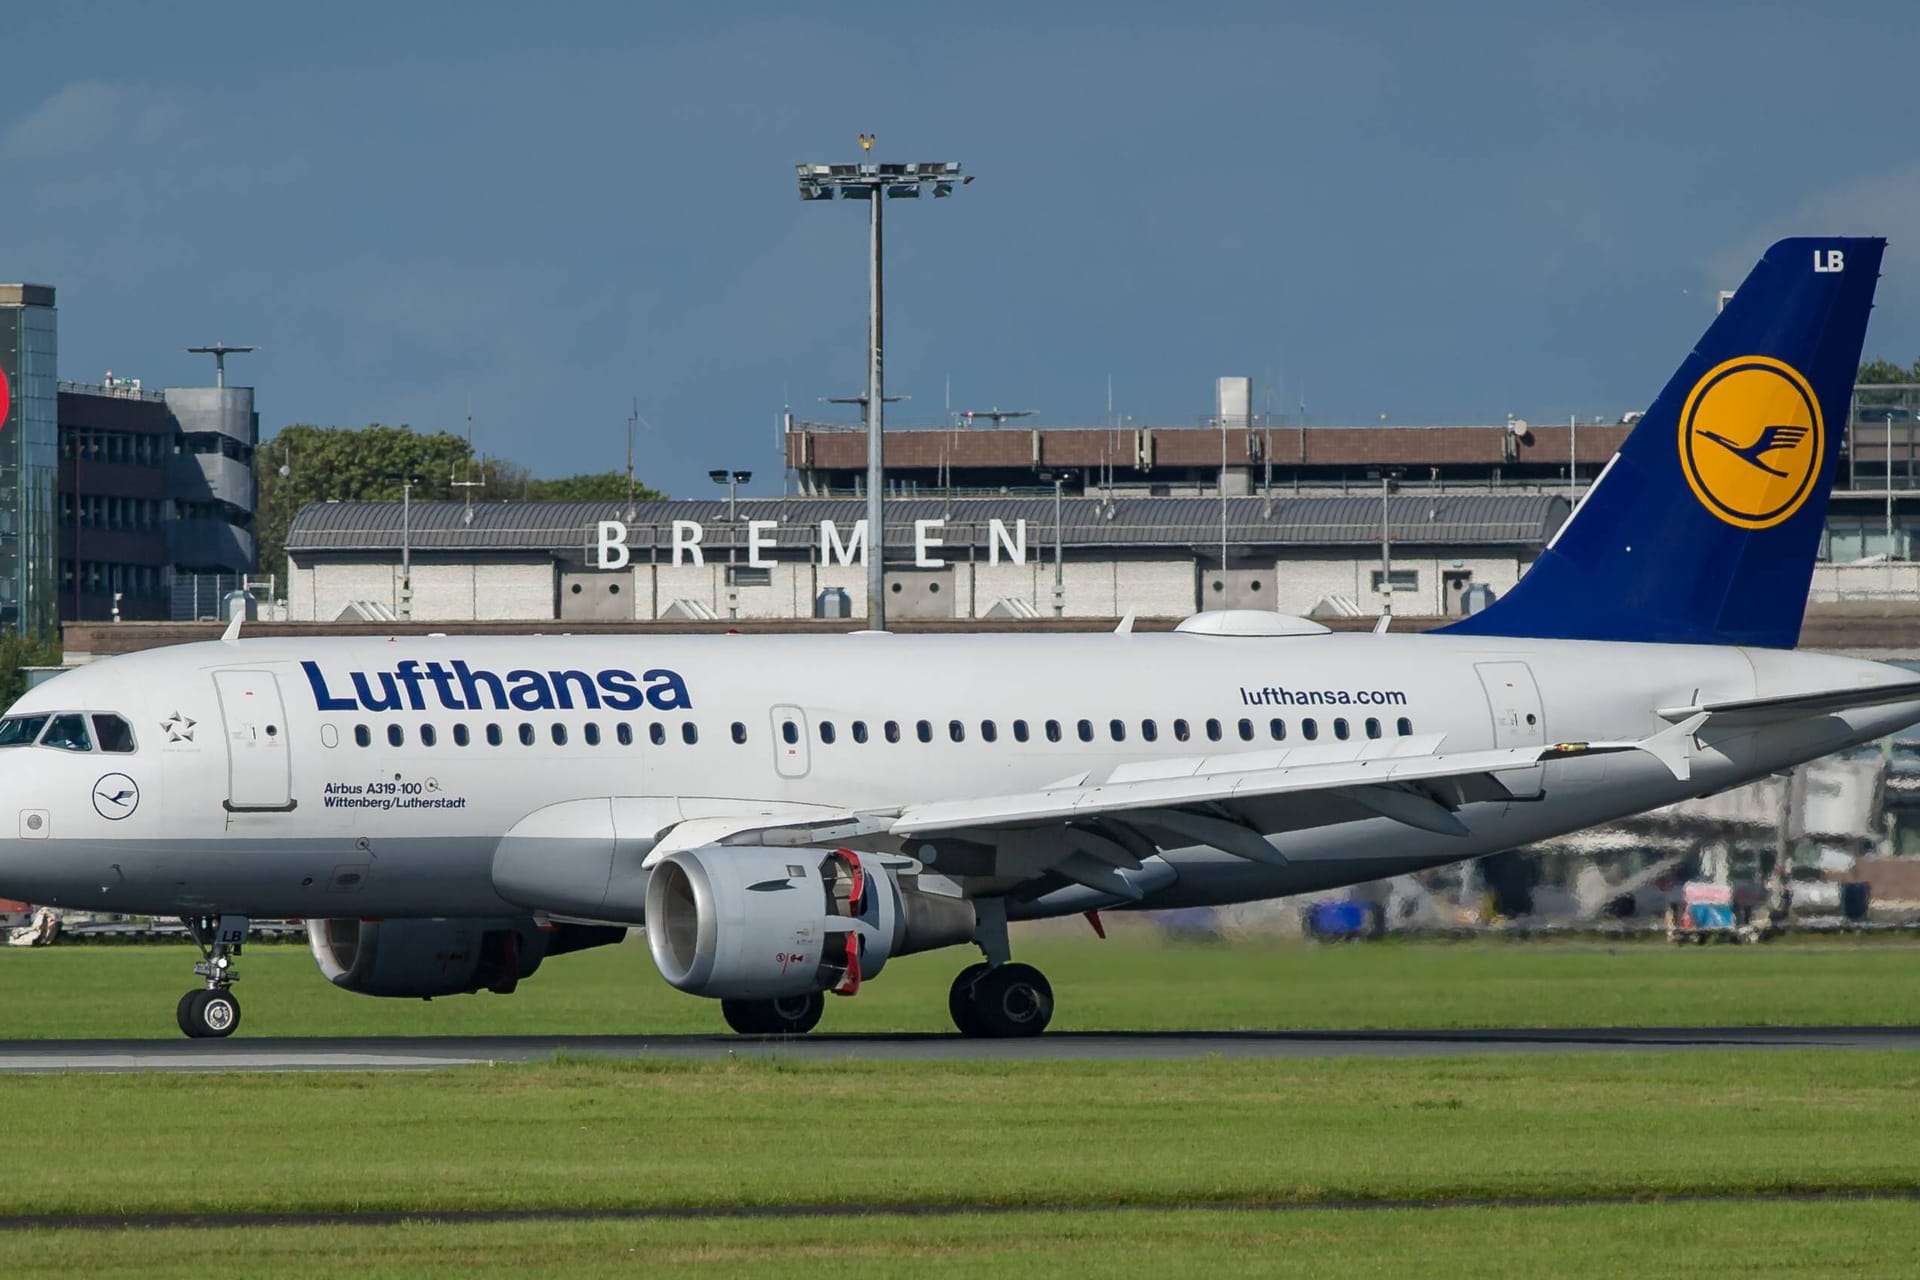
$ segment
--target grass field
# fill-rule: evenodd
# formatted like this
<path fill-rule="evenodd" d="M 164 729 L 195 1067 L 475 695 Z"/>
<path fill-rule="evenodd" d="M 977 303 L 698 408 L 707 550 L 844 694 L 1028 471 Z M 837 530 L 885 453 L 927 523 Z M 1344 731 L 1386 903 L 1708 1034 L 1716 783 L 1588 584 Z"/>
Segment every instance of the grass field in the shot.
<path fill-rule="evenodd" d="M 1583 1275 L 1774 1270 L 1800 1275 L 1920 1273 L 1920 1055 L 1899 1051 L 1713 1051 L 1415 1059 L 961 1062 L 588 1060 L 419 1073 L 7 1076 L 9 1155 L 0 1165 L 0 1216 L 263 1212 L 432 1215 L 487 1211 L 862 1207 L 864 1216 L 407 1222 L 96 1230 L 36 1226 L 0 1231 L 10 1273 L 202 1275 L 215 1258 L 248 1274 L 422 1275 L 507 1267 L 533 1275 L 744 1273 L 935 1276 L 952 1274 Z M 1106 944 L 1055 930 L 1017 940 L 1019 954 L 1053 976 L 1062 1028 L 1311 1028 L 1920 1022 L 1915 945 L 1852 940 L 1704 950 L 1635 944 L 1168 945 L 1144 930 L 1121 930 Z M 717 1032 L 717 1009 L 664 987 L 638 943 L 556 960 L 512 995 L 380 1002 L 331 989 L 299 946 L 256 946 L 244 957 L 245 1035 Z M 183 946 L 0 951 L 0 1002 L 14 1037 L 166 1035 L 194 953 Z M 898 961 L 854 1000 L 831 1002 L 826 1030 L 940 1030 L 957 952 Z M 1670 1202 L 1664 1196 L 1876 1194 L 1874 1200 Z M 1656 1203 L 1553 1204 L 1595 1195 Z"/>
<path fill-rule="evenodd" d="M 1672 1025 L 1920 1024 L 1920 944 L 1843 939 L 1742 947 L 1676 948 L 1663 943 L 1423 942 L 1312 946 L 1295 940 L 1253 939 L 1215 945 L 1168 944 L 1146 928 L 1120 926 L 1107 942 L 1057 928 L 1016 935 L 1016 955 L 1046 971 L 1057 993 L 1056 1030 Z M 254 945 L 241 961 L 242 1035 L 661 1034 L 723 1031 L 716 1003 L 676 993 L 658 977 L 641 941 L 553 959 L 511 996 L 483 994 L 432 1001 L 378 1000 L 340 991 L 321 979 L 304 945 Z M 38 950 L 0 950 L 0 1009 L 8 1038 L 174 1036 L 173 1004 L 190 985 L 193 951 L 187 946 L 57 946 Z M 946 986 L 972 953 L 953 949 L 895 961 L 854 1000 L 830 1000 L 824 1031 L 947 1031 Z"/>
<path fill-rule="evenodd" d="M 1778 1274 L 1799 1277 L 1909 1276 L 1920 1271 L 1920 1204 L 1878 1203 L 1703 1204 L 1486 1210 L 1124 1213 L 788 1220 L 535 1223 L 231 1230 L 36 1231 L 0 1238 L 18 1267 L 12 1274 L 118 1275 L 150 1280 L 205 1277 L 213 1266 L 247 1274 L 353 1278 L 496 1272 L 525 1276 L 833 1275 L 838 1277 L 1123 1276 L 1366 1276 L 1599 1277 L 1642 1275 Z"/>
<path fill-rule="evenodd" d="M 0 1202 L 7 1214 L 273 1211 L 379 1212 L 856 1205 L 910 1216 L 468 1223 L 0 1233 L 10 1263 L 44 1257 L 64 1270 L 184 1275 L 213 1257 L 248 1258 L 247 1274 L 414 1274 L 500 1264 L 544 1274 L 590 1274 L 638 1263 L 665 1274 L 701 1269 L 872 1274 L 1075 1271 L 1150 1275 L 1202 1267 L 1231 1274 L 1587 1274 L 1714 1269 L 1764 1258 L 1780 1269 L 1911 1273 L 1920 1258 L 1920 1204 L 1905 1202 L 1628 1204 L 1417 1210 L 1313 1208 L 1343 1202 L 1809 1192 L 1920 1193 L 1920 1054 L 1794 1051 L 1401 1060 L 955 1063 L 586 1061 L 428 1073 L 8 1077 L 11 1158 L 0 1166 Z M 1204 1205 L 1303 1206 L 1276 1212 Z"/>

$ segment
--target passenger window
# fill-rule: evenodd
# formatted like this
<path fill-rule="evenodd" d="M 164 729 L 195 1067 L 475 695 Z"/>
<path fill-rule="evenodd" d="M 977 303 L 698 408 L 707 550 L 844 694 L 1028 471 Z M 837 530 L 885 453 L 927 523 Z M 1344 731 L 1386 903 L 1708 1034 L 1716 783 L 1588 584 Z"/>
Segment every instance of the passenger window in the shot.
<path fill-rule="evenodd" d="M 122 717 L 112 714 L 95 714 L 92 718 L 99 750 L 110 753 L 132 753 L 135 749 L 131 727 Z"/>
<path fill-rule="evenodd" d="M 1237 726 L 1239 737 L 1244 741 L 1252 741 L 1255 736 L 1255 728 L 1253 722 L 1249 719 L 1242 718 L 1238 721 Z"/>
<path fill-rule="evenodd" d="M 851 723 L 850 728 L 853 741 L 857 744 L 865 744 L 869 738 L 868 728 L 865 722 L 857 720 Z"/>
<path fill-rule="evenodd" d="M 470 744 L 470 736 L 468 728 L 464 723 L 456 723 L 453 727 L 452 734 L 455 745 L 465 748 Z"/>
<path fill-rule="evenodd" d="M 1209 718 L 1205 724 L 1206 737 L 1210 741 L 1217 742 L 1222 739 L 1223 733 L 1221 722 L 1217 719 Z"/>
<path fill-rule="evenodd" d="M 387 731 L 387 739 L 391 747 L 401 747 L 404 742 L 404 732 L 399 724 L 389 724 Z"/>
<path fill-rule="evenodd" d="M 1310 741 L 1318 738 L 1318 726 L 1316 720 L 1312 718 L 1307 718 L 1302 721 L 1301 730 L 1303 737 Z"/>
<path fill-rule="evenodd" d="M 1012 724 L 1013 735 L 1016 741 L 1022 743 L 1028 742 L 1030 736 L 1028 722 L 1023 719 L 1016 719 Z"/>
<path fill-rule="evenodd" d="M 1077 735 L 1082 742 L 1092 742 L 1094 738 L 1093 726 L 1091 720 L 1081 719 L 1076 724 Z"/>
<path fill-rule="evenodd" d="M 85 718 L 78 714 L 62 714 L 53 717 L 41 739 L 41 745 L 69 751 L 86 752 L 91 750 L 91 739 L 86 727 Z"/>
<path fill-rule="evenodd" d="M 601 741 L 601 732 L 597 722 L 587 722 L 583 728 L 583 734 L 586 745 L 597 746 Z"/>
<path fill-rule="evenodd" d="M 1403 717 L 1397 720 L 1397 731 L 1400 736 L 1410 736 L 1413 732 L 1413 727 L 1410 719 Z"/>
<path fill-rule="evenodd" d="M 744 745 L 747 741 L 747 730 L 744 723 L 736 721 L 731 724 L 731 738 L 737 744 Z"/>
<path fill-rule="evenodd" d="M 552 741 L 557 747 L 566 745 L 568 736 L 566 727 L 563 723 L 555 722 L 550 729 Z"/>
<path fill-rule="evenodd" d="M 837 735 L 834 724 L 829 721 L 821 721 L 819 725 L 820 740 L 823 744 L 830 745 L 834 743 Z"/>
<path fill-rule="evenodd" d="M 20 716 L 0 720 L 0 747 L 28 745 L 35 741 L 46 724 L 48 716 Z"/>
<path fill-rule="evenodd" d="M 535 743 L 536 735 L 534 728 L 530 723 L 523 722 L 518 727 L 518 738 L 522 745 L 531 747 Z"/>
<path fill-rule="evenodd" d="M 1125 722 L 1117 718 L 1110 721 L 1109 728 L 1111 739 L 1115 742 L 1123 742 L 1126 737 L 1126 729 Z"/>
<path fill-rule="evenodd" d="M 663 725 L 657 722 L 649 725 L 648 733 L 650 742 L 657 746 L 666 745 L 666 733 Z"/>
<path fill-rule="evenodd" d="M 1333 723 L 1335 737 L 1340 740 L 1348 740 L 1350 732 L 1348 721 L 1344 718 L 1336 718 Z"/>
<path fill-rule="evenodd" d="M 418 731 L 419 739 L 422 746 L 432 747 L 436 744 L 437 736 L 434 726 L 430 724 L 422 724 Z"/>
<path fill-rule="evenodd" d="M 626 746 L 631 746 L 634 741 L 632 726 L 626 722 L 621 722 L 616 725 L 615 736 L 619 745 Z"/>
<path fill-rule="evenodd" d="M 681 735 L 684 742 L 689 745 L 695 745 L 698 740 L 698 733 L 697 726 L 690 721 L 682 724 Z"/>
<path fill-rule="evenodd" d="M 357 746 L 364 748 L 370 746 L 371 736 L 368 726 L 360 724 L 354 727 L 354 738 Z"/>
<path fill-rule="evenodd" d="M 963 723 L 957 719 L 949 722 L 949 734 L 952 741 L 956 743 L 964 742 L 965 737 L 965 729 Z"/>
<path fill-rule="evenodd" d="M 799 733 L 796 722 L 790 720 L 782 721 L 781 730 L 782 741 L 789 745 L 797 745 L 799 738 Z"/>
<path fill-rule="evenodd" d="M 1271 738 L 1275 741 L 1283 741 L 1286 737 L 1286 727 L 1283 719 L 1275 718 L 1270 720 L 1269 730 Z"/>
<path fill-rule="evenodd" d="M 495 747 L 501 746 L 503 742 L 503 734 L 500 726 L 496 723 L 490 723 L 486 726 L 485 735 L 488 745 Z"/>
<path fill-rule="evenodd" d="M 1381 722 L 1376 718 L 1369 718 L 1365 721 L 1366 735 L 1369 739 L 1378 739 L 1382 737 L 1382 729 Z"/>
<path fill-rule="evenodd" d="M 1141 725 L 1141 736 L 1145 741 L 1152 742 L 1157 740 L 1158 731 L 1156 722 L 1152 719 L 1144 719 Z"/>
<path fill-rule="evenodd" d="M 888 743 L 899 743 L 901 739 L 901 730 L 898 721 L 889 720 L 884 723 L 883 731 L 885 739 Z"/>
<path fill-rule="evenodd" d="M 932 739 L 932 727 L 930 722 L 925 720 L 916 721 L 916 736 L 921 743 L 930 743 Z"/>
<path fill-rule="evenodd" d="M 1048 742 L 1060 743 L 1063 736 L 1062 727 L 1059 721 L 1050 719 L 1045 722 L 1045 731 Z"/>
<path fill-rule="evenodd" d="M 980 732 L 983 740 L 990 743 L 997 741 L 997 726 L 993 720 L 983 720 L 980 726 Z"/>
<path fill-rule="evenodd" d="M 1176 719 L 1172 725 L 1173 734 L 1176 740 L 1182 742 L 1189 741 L 1191 736 L 1190 724 L 1184 719 Z"/>

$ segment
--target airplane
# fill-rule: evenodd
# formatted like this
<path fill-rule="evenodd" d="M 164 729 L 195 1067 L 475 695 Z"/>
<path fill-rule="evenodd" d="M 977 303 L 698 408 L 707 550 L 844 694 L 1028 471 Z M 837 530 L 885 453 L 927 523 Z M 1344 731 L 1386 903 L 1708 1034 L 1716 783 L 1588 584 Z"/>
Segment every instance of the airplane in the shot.
<path fill-rule="evenodd" d="M 741 1034 L 801 1035 L 819 1024 L 828 994 L 854 996 L 895 958 L 940 947 L 978 948 L 950 986 L 949 1016 L 967 1036 L 1036 1036 L 1056 1006 L 1044 973 L 1013 960 L 1010 924 L 1035 918 L 1264 900 L 1455 863 L 1754 780 L 1920 721 L 1920 680 L 1887 665 L 1795 650 L 1884 244 L 1879 238 L 1796 238 L 1772 245 L 1527 572 L 1492 606 L 1427 634 L 1343 634 L 1275 612 L 1202 612 L 1168 633 L 946 635 L 243 638 L 238 635 L 100 660 L 34 687 L 0 718 L 0 808 L 17 814 L 0 848 L 0 895 L 62 907 L 183 917 L 201 948 L 196 984 L 175 1010 L 188 1037 L 226 1037 L 239 1025 L 236 964 L 252 918 L 304 917 L 321 974 L 347 991 L 394 999 L 512 991 L 549 960 L 644 930 L 653 963 L 676 989 L 719 1001 L 725 1022 Z M 1714 443 L 1766 439 L 1763 452 Z"/>

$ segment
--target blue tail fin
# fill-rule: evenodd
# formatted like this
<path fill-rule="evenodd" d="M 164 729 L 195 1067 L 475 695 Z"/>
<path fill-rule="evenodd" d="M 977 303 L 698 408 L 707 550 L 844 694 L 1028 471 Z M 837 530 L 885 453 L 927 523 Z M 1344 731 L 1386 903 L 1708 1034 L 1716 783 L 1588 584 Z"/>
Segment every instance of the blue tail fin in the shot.
<path fill-rule="evenodd" d="M 1880 238 L 1795 238 L 1772 245 L 1637 425 L 1574 513 L 1511 592 L 1485 610 L 1445 629 L 1457 634 L 1793 647 L 1798 639 L 1884 245 Z"/>

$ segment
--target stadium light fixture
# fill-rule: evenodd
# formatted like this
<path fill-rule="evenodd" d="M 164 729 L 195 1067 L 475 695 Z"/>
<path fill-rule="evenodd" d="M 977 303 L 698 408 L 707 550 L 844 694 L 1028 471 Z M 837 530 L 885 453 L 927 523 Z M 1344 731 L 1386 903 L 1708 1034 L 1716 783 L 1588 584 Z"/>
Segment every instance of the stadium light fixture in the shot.
<path fill-rule="evenodd" d="M 973 181 L 958 162 L 819 164 L 796 164 L 798 194 L 803 201 L 840 199 L 865 201 L 869 206 L 870 244 L 868 379 L 864 405 L 868 443 L 867 490 L 868 568 L 867 576 L 868 626 L 874 630 L 885 630 L 884 559 L 884 430 L 882 241 L 883 209 L 888 199 L 918 198 L 928 186 L 937 198 L 951 197 L 956 187 Z M 859 139 L 863 154 L 870 152 L 877 137 L 863 133 Z"/>

